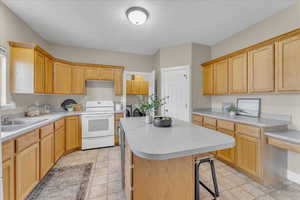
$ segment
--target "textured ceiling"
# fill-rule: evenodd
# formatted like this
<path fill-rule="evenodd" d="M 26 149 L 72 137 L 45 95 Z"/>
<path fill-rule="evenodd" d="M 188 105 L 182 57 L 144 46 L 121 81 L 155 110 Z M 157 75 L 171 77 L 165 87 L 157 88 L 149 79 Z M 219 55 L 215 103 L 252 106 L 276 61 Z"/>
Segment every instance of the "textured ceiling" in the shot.
<path fill-rule="evenodd" d="M 21 18 L 36 32 L 46 40 L 54 43 L 73 46 L 91 48 L 146 54 L 152 54 L 161 47 L 165 47 L 182 43 L 193 42 L 212 45 L 234 34 L 295 3 L 298 0 L 146 0 L 142 1 L 122 0 L 2 0 L 12 11 Z M 124 12 L 131 6 L 141 6 L 145 8 L 149 11 L 150 15 L 149 21 L 145 24 L 141 26 L 132 25 L 127 19 Z"/>

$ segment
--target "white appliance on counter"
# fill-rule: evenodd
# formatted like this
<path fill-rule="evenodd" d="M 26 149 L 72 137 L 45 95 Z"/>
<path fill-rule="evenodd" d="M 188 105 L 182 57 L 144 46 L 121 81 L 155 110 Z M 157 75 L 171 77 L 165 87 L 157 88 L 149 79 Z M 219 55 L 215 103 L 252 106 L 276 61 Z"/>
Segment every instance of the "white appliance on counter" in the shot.
<path fill-rule="evenodd" d="M 86 101 L 86 111 L 81 115 L 82 125 L 82 148 L 83 150 L 103 147 L 114 146 L 115 142 L 114 141 L 114 105 L 113 101 Z"/>

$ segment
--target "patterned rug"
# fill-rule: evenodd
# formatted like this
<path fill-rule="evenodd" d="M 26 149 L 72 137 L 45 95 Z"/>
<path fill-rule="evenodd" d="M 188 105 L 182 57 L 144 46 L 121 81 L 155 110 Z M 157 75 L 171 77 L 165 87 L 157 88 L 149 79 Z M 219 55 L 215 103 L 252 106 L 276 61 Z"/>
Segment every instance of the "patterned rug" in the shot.
<path fill-rule="evenodd" d="M 25 200 L 84 200 L 91 172 L 92 167 L 93 163 L 83 164 L 59 168 L 55 168 L 51 169 L 47 175 L 46 175 L 29 195 Z"/>

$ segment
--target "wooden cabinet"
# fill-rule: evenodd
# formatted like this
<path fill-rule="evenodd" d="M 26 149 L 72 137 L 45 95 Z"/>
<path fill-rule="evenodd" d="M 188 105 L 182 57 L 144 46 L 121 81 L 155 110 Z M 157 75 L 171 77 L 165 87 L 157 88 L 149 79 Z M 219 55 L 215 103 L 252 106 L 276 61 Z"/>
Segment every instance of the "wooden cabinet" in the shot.
<path fill-rule="evenodd" d="M 107 69 L 103 68 L 102 70 L 100 67 L 99 72 L 99 76 L 100 74 L 99 79 L 100 80 L 106 80 L 110 81 L 114 80 L 114 71 L 111 69 Z"/>
<path fill-rule="evenodd" d="M 40 144 L 36 143 L 32 145 L 31 145 L 25 149 L 19 152 L 17 152 L 16 157 L 16 199 L 18 200 L 22 200 L 26 198 L 26 197 L 37 184 L 39 181 L 40 166 L 39 161 L 39 145 Z"/>
<path fill-rule="evenodd" d="M 244 53 L 230 58 L 229 59 L 228 63 L 229 67 L 229 93 L 233 93 L 231 94 L 238 93 L 247 93 L 248 91 L 247 74 L 248 76 L 247 53 Z"/>
<path fill-rule="evenodd" d="M 236 127 L 236 132 L 237 154 L 237 167 L 251 175 L 256 177 L 260 177 L 261 175 L 261 137 L 260 128 L 248 125 L 241 124 L 237 124 Z"/>
<path fill-rule="evenodd" d="M 218 120 L 217 123 L 217 129 L 218 131 L 233 137 L 235 138 L 235 126 L 233 122 L 226 121 L 222 120 Z M 234 164 L 235 162 L 235 157 L 236 149 L 234 148 L 228 148 L 230 149 L 225 149 L 217 152 L 217 157 L 231 164 Z"/>
<path fill-rule="evenodd" d="M 203 116 L 198 115 L 194 114 L 192 116 L 192 123 L 196 125 L 203 126 Z"/>
<path fill-rule="evenodd" d="M 123 93 L 123 70 L 121 69 L 118 69 L 114 70 L 114 91 L 116 96 L 121 96 Z"/>
<path fill-rule="evenodd" d="M 80 138 L 79 121 L 79 117 L 77 116 L 73 116 L 71 117 L 67 117 L 65 118 L 66 128 L 66 151 L 74 150 L 75 149 L 80 147 Z"/>
<path fill-rule="evenodd" d="M 126 94 L 131 95 L 148 95 L 149 93 L 149 83 L 148 81 L 140 80 L 126 80 Z"/>
<path fill-rule="evenodd" d="M 54 141 L 55 139 L 54 144 L 55 144 L 54 151 L 55 162 L 65 153 L 66 149 L 66 140 L 65 131 L 65 127 L 63 126 L 64 127 L 60 127 L 60 128 L 55 130 Z"/>
<path fill-rule="evenodd" d="M 300 34 L 278 41 L 276 44 L 276 58 L 277 80 L 277 90 L 282 92 L 289 91 L 300 91 L 300 86 L 299 82 L 300 76 L 300 58 L 299 54 L 300 50 Z"/>
<path fill-rule="evenodd" d="M 37 93 L 44 93 L 45 91 L 45 56 L 41 53 L 37 51 L 35 51 L 35 55 L 34 72 L 34 92 Z"/>
<path fill-rule="evenodd" d="M 15 200 L 15 156 L 14 158 L 15 150 L 14 141 L 12 140 L 10 141 L 4 142 L 2 145 L 2 163 L 3 183 L 3 194 L 4 200 Z"/>
<path fill-rule="evenodd" d="M 214 64 L 214 94 L 220 95 L 229 93 L 228 92 L 228 60 L 227 59 L 220 61 Z"/>
<path fill-rule="evenodd" d="M 86 93 L 85 86 L 85 69 L 80 67 L 74 66 L 76 67 L 72 67 L 72 73 L 71 89 L 72 87 L 71 92 L 73 94 L 84 94 Z"/>
<path fill-rule="evenodd" d="M 57 61 L 54 65 L 54 93 L 57 94 L 69 94 L 71 93 L 72 75 L 72 69 L 70 65 L 58 62 Z"/>
<path fill-rule="evenodd" d="M 213 65 L 208 65 L 203 68 L 203 94 L 206 95 L 210 95 L 214 94 L 214 69 Z"/>
<path fill-rule="evenodd" d="M 249 92 L 252 93 L 269 92 L 273 92 L 275 88 L 275 73 L 274 52 L 274 44 L 272 44 L 253 50 L 248 53 L 248 78 Z"/>
<path fill-rule="evenodd" d="M 52 94 L 53 92 L 53 60 L 46 56 L 45 57 L 45 93 L 48 94 Z"/>
<path fill-rule="evenodd" d="M 46 174 L 51 168 L 54 164 L 55 160 L 54 155 L 54 133 L 53 124 L 48 125 L 48 126 L 41 128 L 40 137 L 41 137 L 40 142 L 40 176 L 41 178 L 45 176 Z"/>
<path fill-rule="evenodd" d="M 236 139 L 237 137 L 237 167 L 246 172 L 256 177 L 260 177 L 261 175 L 261 146 L 260 139 L 241 134 L 238 133 Z"/>
<path fill-rule="evenodd" d="M 91 68 L 87 68 L 85 72 L 85 76 L 86 80 L 97 80 L 99 79 L 100 73 L 99 73 L 100 71 L 96 68 L 95 68 L 89 67 Z"/>
<path fill-rule="evenodd" d="M 118 113 L 116 114 L 115 115 L 115 145 L 119 145 L 119 138 L 118 133 L 120 125 L 120 119 L 124 117 L 124 114 L 122 113 Z"/>

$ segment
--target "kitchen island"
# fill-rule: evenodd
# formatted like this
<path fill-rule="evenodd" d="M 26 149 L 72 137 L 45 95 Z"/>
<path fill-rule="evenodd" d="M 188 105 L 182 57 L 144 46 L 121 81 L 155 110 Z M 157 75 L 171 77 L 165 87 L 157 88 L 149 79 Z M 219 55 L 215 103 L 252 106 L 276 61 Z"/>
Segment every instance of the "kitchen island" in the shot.
<path fill-rule="evenodd" d="M 159 128 L 145 122 L 145 118 L 125 118 L 121 120 L 121 154 L 123 178 L 123 184 L 125 192 L 126 200 L 193 200 L 195 197 L 195 160 L 199 155 L 214 151 L 235 147 L 235 141 L 233 137 L 205 128 L 194 125 L 192 123 L 174 120 L 172 127 L 166 128 Z"/>

